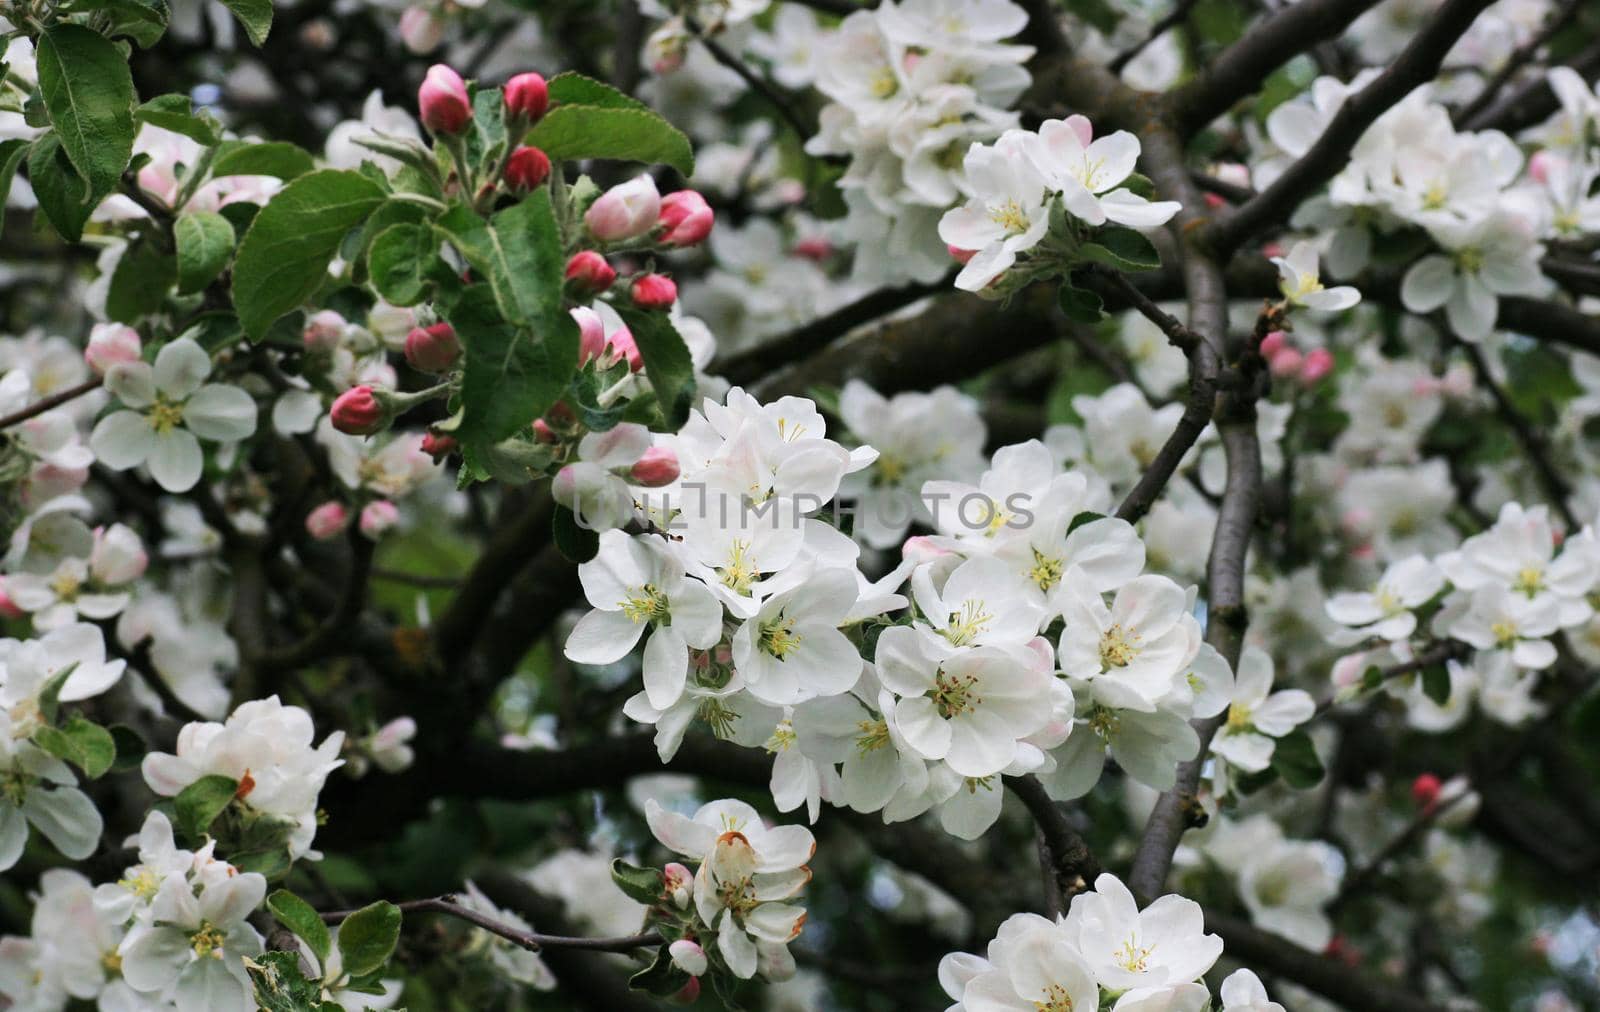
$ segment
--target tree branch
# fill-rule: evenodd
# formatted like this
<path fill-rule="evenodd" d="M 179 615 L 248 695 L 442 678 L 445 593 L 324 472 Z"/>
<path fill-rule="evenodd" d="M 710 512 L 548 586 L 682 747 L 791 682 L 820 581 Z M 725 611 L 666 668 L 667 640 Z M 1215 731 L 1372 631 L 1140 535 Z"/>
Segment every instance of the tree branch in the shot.
<path fill-rule="evenodd" d="M 0 430 L 7 429 L 76 399 L 102 386 L 103 378 L 95 377 L 46 397 L 10 414 L 0 417 Z"/>
<path fill-rule="evenodd" d="M 634 935 L 608 938 L 596 938 L 550 935 L 523 931 L 461 905 L 455 895 L 448 894 L 437 897 L 394 903 L 403 913 L 439 913 L 459 919 L 507 940 L 530 952 L 539 952 L 550 947 L 600 952 L 628 952 L 638 948 L 660 945 L 662 937 L 654 931 Z M 353 909 L 320 913 L 321 920 L 331 924 L 338 924 L 357 912 Z"/>

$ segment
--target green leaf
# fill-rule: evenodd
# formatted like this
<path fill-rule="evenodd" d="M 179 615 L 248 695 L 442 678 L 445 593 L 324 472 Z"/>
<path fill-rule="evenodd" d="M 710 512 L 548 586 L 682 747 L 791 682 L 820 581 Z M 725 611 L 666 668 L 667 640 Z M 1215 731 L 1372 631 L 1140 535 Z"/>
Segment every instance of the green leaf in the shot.
<path fill-rule="evenodd" d="M 28 161 L 28 178 L 41 208 L 59 235 L 66 241 L 75 242 L 81 238 L 84 225 L 105 192 L 93 193 L 71 164 L 54 133 L 46 133 L 33 143 Z"/>
<path fill-rule="evenodd" d="M 1076 514 L 1070 522 L 1069 526 L 1066 533 L 1069 534 L 1086 524 L 1105 519 L 1107 515 L 1092 511 L 1083 511 Z"/>
<path fill-rule="evenodd" d="M 234 140 L 221 143 L 212 165 L 212 176 L 217 177 L 240 175 L 271 176 L 285 180 L 292 180 L 315 170 L 314 157 L 297 145 L 286 142 L 251 142 Z"/>
<path fill-rule="evenodd" d="M 172 254 L 162 250 L 148 237 L 142 236 L 129 244 L 118 261 L 109 283 L 106 299 L 106 313 L 113 320 L 131 325 L 159 311 L 176 278 L 177 264 Z"/>
<path fill-rule="evenodd" d="M 388 303 L 400 306 L 412 306 L 424 300 L 429 276 L 439 263 L 439 241 L 431 227 L 419 224 L 396 224 L 384 230 L 373 241 L 368 255 L 367 268 L 372 284 Z"/>
<path fill-rule="evenodd" d="M 631 989 L 644 991 L 662 998 L 669 998 L 677 994 L 690 981 L 690 975 L 676 966 L 670 955 L 670 946 L 664 943 L 658 949 L 651 964 L 630 976 L 629 985 Z"/>
<path fill-rule="evenodd" d="M 554 510 L 552 522 L 553 540 L 559 552 L 570 561 L 581 564 L 590 561 L 597 555 L 599 547 L 598 532 L 580 525 L 575 514 L 565 506 L 557 505 Z"/>
<path fill-rule="evenodd" d="M 1385 680 L 1384 670 L 1376 665 L 1370 665 L 1363 671 L 1362 686 L 1365 691 L 1373 691 L 1381 687 Z"/>
<path fill-rule="evenodd" d="M 239 783 L 231 778 L 219 775 L 209 775 L 200 778 L 183 789 L 173 801 L 178 827 L 189 836 L 197 838 L 206 834 L 211 825 L 233 800 L 239 788 Z"/>
<path fill-rule="evenodd" d="M 268 35 L 273 21 L 273 10 L 271 0 L 222 0 L 223 5 L 231 11 L 244 28 L 253 45 L 260 47 Z"/>
<path fill-rule="evenodd" d="M 249 974 L 253 998 L 256 1004 L 267 1012 L 322 1012 L 324 1005 L 321 1001 L 321 982 L 308 980 L 301 969 L 301 957 L 298 951 L 270 951 L 246 959 L 244 964 Z"/>
<path fill-rule="evenodd" d="M 597 158 L 670 165 L 686 176 L 692 175 L 694 166 L 693 150 L 688 138 L 659 115 L 644 109 L 572 104 L 556 106 L 529 132 L 524 143 L 539 147 L 554 161 Z"/>
<path fill-rule="evenodd" d="M 466 355 L 461 396 L 463 416 L 456 433 L 468 461 L 476 461 L 490 447 L 526 429 L 557 401 L 576 366 L 577 326 L 564 311 L 553 317 L 541 336 L 506 322 L 500 315 L 491 287 L 482 284 L 466 287 L 443 314 L 459 335 Z"/>
<path fill-rule="evenodd" d="M 43 31 L 37 44 L 38 91 L 66 155 L 94 193 L 106 193 L 116 186 L 131 157 L 135 131 L 133 108 L 137 99 L 127 61 L 114 44 L 96 32 L 77 24 L 59 23 Z"/>
<path fill-rule="evenodd" d="M 361 909 L 352 914 L 341 923 L 338 930 L 338 945 L 342 956 L 344 969 L 357 978 L 380 970 L 388 960 L 397 942 L 402 919 L 401 911 L 392 903 L 379 901 Z"/>
<path fill-rule="evenodd" d="M 332 943 L 329 929 L 315 909 L 307 902 L 291 892 L 280 888 L 270 894 L 266 901 L 267 908 L 282 925 L 306 943 L 322 965 L 326 966 Z"/>
<path fill-rule="evenodd" d="M 174 223 L 174 233 L 177 249 L 177 270 L 178 290 L 182 293 L 199 292 L 223 271 L 233 253 L 236 239 L 232 224 L 218 213 L 205 211 L 194 211 L 181 214 Z"/>
<path fill-rule="evenodd" d="M 1451 679 L 1445 665 L 1435 664 L 1421 670 L 1421 679 L 1423 692 L 1431 701 L 1440 706 L 1446 705 L 1452 693 Z"/>
<path fill-rule="evenodd" d="M 1133 229 L 1118 227 L 1107 227 L 1096 233 L 1096 242 L 1083 245 L 1077 252 L 1084 259 L 1122 270 L 1141 271 L 1160 268 L 1159 253 L 1148 238 Z"/>
<path fill-rule="evenodd" d="M 1106 0 L 1067 0 L 1067 8 L 1069 12 L 1090 24 L 1104 35 L 1109 36 L 1114 32 L 1122 15 Z"/>
<path fill-rule="evenodd" d="M 675 432 L 684 424 L 695 400 L 696 386 L 692 357 L 682 337 L 678 333 L 665 312 L 644 310 L 628 305 L 618 304 L 615 308 L 631 331 L 642 358 L 645 372 L 657 396 L 663 416 L 665 430 Z"/>
<path fill-rule="evenodd" d="M 62 11 L 102 13 L 109 16 L 110 25 L 104 31 L 108 37 L 126 36 L 133 39 L 141 48 L 149 48 L 165 34 L 170 18 L 170 9 L 165 0 L 72 0 L 57 9 Z"/>
<path fill-rule="evenodd" d="M 466 206 L 455 205 L 435 223 L 436 229 L 492 287 L 503 318 L 514 324 L 539 328 L 550 325 L 552 315 L 565 314 L 561 307 L 565 262 L 558 228 L 547 190 L 540 189 L 518 204 L 496 213 L 488 223 Z"/>
<path fill-rule="evenodd" d="M 218 144 L 222 138 L 222 127 L 208 111 L 194 112 L 189 97 L 183 94 L 174 93 L 156 97 L 135 108 L 135 117 L 140 121 L 184 135 L 207 147 Z"/>
<path fill-rule="evenodd" d="M 638 867 L 620 859 L 614 859 L 611 866 L 612 879 L 621 890 L 633 900 L 651 906 L 661 901 L 664 889 L 663 877 L 659 869 Z"/>
<path fill-rule="evenodd" d="M 148 751 L 147 744 L 137 731 L 125 725 L 118 724 L 110 726 L 109 730 L 115 745 L 116 753 L 112 768 L 116 772 L 123 772 L 140 767 L 143 757 Z"/>
<path fill-rule="evenodd" d="M 1324 775 L 1324 769 L 1310 737 L 1304 729 L 1297 729 L 1277 739 L 1272 758 L 1272 768 L 1277 770 L 1287 784 L 1295 789 L 1308 789 L 1319 784 Z"/>
<path fill-rule="evenodd" d="M 1058 291 L 1058 302 L 1063 312 L 1070 320 L 1080 323 L 1091 324 L 1099 322 L 1104 317 L 1103 300 L 1094 292 L 1063 283 Z"/>
<path fill-rule="evenodd" d="M 347 232 L 361 223 L 386 197 L 380 187 L 355 172 L 323 169 L 294 179 L 258 213 L 240 244 L 233 271 L 233 296 L 244 330 L 254 340 L 260 340 L 274 321 L 301 304 L 327 280 L 327 267 Z"/>
<path fill-rule="evenodd" d="M 547 82 L 549 100 L 552 105 L 569 104 L 611 108 L 650 110 L 649 106 L 611 86 L 595 79 L 573 71 L 568 71 L 556 75 Z"/>
<path fill-rule="evenodd" d="M 116 745 L 112 735 L 107 729 L 80 716 L 75 716 L 62 727 L 41 727 L 33 736 L 34 742 L 46 751 L 79 767 L 89 779 L 97 779 L 110 769 L 116 757 Z"/>
<path fill-rule="evenodd" d="M 58 713 L 60 693 L 65 683 L 78 666 L 76 662 L 72 662 L 53 674 L 40 690 L 38 695 L 40 712 L 47 723 L 54 724 Z"/>
<path fill-rule="evenodd" d="M 11 139 L 0 143 L 0 207 L 5 206 L 15 175 L 23 161 L 27 157 L 30 147 L 29 142 L 21 139 Z"/>

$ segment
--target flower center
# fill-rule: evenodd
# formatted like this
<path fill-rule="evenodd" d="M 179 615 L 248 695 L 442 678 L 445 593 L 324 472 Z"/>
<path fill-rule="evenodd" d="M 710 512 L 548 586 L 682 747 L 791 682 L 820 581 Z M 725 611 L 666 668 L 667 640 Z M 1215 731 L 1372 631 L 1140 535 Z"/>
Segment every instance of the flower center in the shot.
<path fill-rule="evenodd" d="M 948 720 L 973 710 L 982 702 L 982 697 L 976 694 L 975 689 L 977 678 L 972 675 L 959 676 L 950 674 L 941 669 L 936 674 L 933 698 L 937 711 L 942 718 Z"/>
<path fill-rule="evenodd" d="M 885 453 L 880 455 L 877 461 L 877 472 L 880 484 L 887 485 L 897 484 L 904 478 L 907 471 L 907 463 L 900 457 Z"/>
<path fill-rule="evenodd" d="M 1028 217 L 1016 200 L 1008 200 L 1003 204 L 992 208 L 990 212 L 991 219 L 994 223 L 1003 227 L 1008 234 L 1015 235 L 1026 232 L 1029 226 Z"/>
<path fill-rule="evenodd" d="M 157 434 L 167 434 L 177 427 L 183 420 L 184 412 L 182 404 L 159 398 L 149 409 L 148 418 L 151 427 Z"/>
<path fill-rule="evenodd" d="M 620 604 L 624 613 L 633 623 L 638 624 L 647 621 L 665 622 L 670 618 L 669 603 L 665 594 L 653 585 L 644 584 Z"/>
<path fill-rule="evenodd" d="M 886 99 L 896 94 L 899 89 L 898 80 L 892 68 L 888 66 L 882 66 L 871 78 L 868 85 L 870 93 L 877 99 Z"/>
<path fill-rule="evenodd" d="M 749 557 L 749 544 L 747 540 L 740 539 L 733 542 L 730 548 L 726 566 L 717 569 L 723 585 L 740 594 L 747 594 L 758 575 L 753 562 Z"/>
<path fill-rule="evenodd" d="M 976 599 L 969 599 L 962 604 L 961 610 L 949 613 L 949 621 L 943 632 L 946 639 L 954 646 L 965 646 L 981 634 L 993 617 L 984 608 L 983 601 Z"/>
<path fill-rule="evenodd" d="M 1458 251 L 1455 255 L 1456 263 L 1463 272 L 1470 273 L 1476 273 L 1482 269 L 1485 259 L 1483 252 L 1475 247 L 1469 247 Z"/>
<path fill-rule="evenodd" d="M 118 885 L 142 899 L 148 899 L 154 896 L 159 887 L 159 882 L 154 872 L 147 868 L 142 868 L 136 875 L 119 881 Z"/>
<path fill-rule="evenodd" d="M 1100 654 L 1103 667 L 1107 669 L 1127 666 L 1138 654 L 1139 635 L 1124 631 L 1120 624 L 1112 624 L 1102 635 L 1100 643 Z"/>
<path fill-rule="evenodd" d="M 191 946 L 197 957 L 203 958 L 208 957 L 220 959 L 223 955 L 223 950 L 226 940 L 225 933 L 209 922 L 202 922 L 200 929 L 190 936 Z"/>
<path fill-rule="evenodd" d="M 782 661 L 800 645 L 803 638 L 792 630 L 797 619 L 780 615 L 778 619 L 761 626 L 759 630 L 758 645 L 762 652 Z"/>
<path fill-rule="evenodd" d="M 1055 558 L 1048 558 L 1036 549 L 1032 549 L 1034 565 L 1029 572 L 1029 576 L 1042 591 L 1048 591 L 1058 583 L 1062 575 L 1063 565 L 1062 560 Z"/>
<path fill-rule="evenodd" d="M 1393 616 L 1404 611 L 1404 606 L 1397 596 L 1390 589 L 1379 586 L 1374 589 L 1374 595 L 1378 606 L 1385 616 Z"/>
<path fill-rule="evenodd" d="M 1142 947 L 1138 945 L 1137 935 L 1131 935 L 1114 954 L 1115 963 L 1130 972 L 1139 973 L 1147 972 L 1148 967 L 1148 959 L 1155 946 Z"/>
<path fill-rule="evenodd" d="M 76 574 L 66 571 L 61 571 L 55 575 L 50 585 L 59 600 L 67 603 L 75 600 L 82 586 L 82 581 Z"/>
<path fill-rule="evenodd" d="M 1535 596 L 1544 589 L 1543 578 L 1543 571 L 1539 568 L 1530 566 L 1520 570 L 1512 586 L 1513 590 L 1519 591 L 1531 598 Z"/>
<path fill-rule="evenodd" d="M 1052 983 L 1046 989 L 1042 998 L 1033 1002 L 1036 1012 L 1073 1012 L 1074 1002 L 1063 985 Z"/>
<path fill-rule="evenodd" d="M 862 734 L 856 740 L 857 753 L 863 756 L 882 748 L 889 744 L 891 740 L 885 720 L 880 719 L 876 721 L 862 721 L 857 725 Z"/>
<path fill-rule="evenodd" d="M 786 720 L 778 724 L 764 746 L 769 753 L 776 754 L 787 750 L 796 743 L 797 736 L 790 721 Z"/>
<path fill-rule="evenodd" d="M 1229 706 L 1227 717 L 1226 726 L 1229 731 L 1237 733 L 1242 733 L 1250 729 L 1252 713 L 1249 707 L 1236 703 Z"/>
<path fill-rule="evenodd" d="M 1507 620 L 1501 620 L 1492 624 L 1490 628 L 1491 633 L 1501 647 L 1509 647 L 1515 644 L 1519 637 L 1515 624 Z"/>
<path fill-rule="evenodd" d="M 708 697 L 700 703 L 696 714 L 699 719 L 708 725 L 716 737 L 724 739 L 731 738 L 734 724 L 740 717 L 724 703 L 715 697 Z"/>
<path fill-rule="evenodd" d="M 1089 727 L 1104 741 L 1110 741 L 1118 732 L 1120 728 L 1120 717 L 1114 710 L 1104 707 L 1097 707 L 1092 710 L 1087 719 Z"/>

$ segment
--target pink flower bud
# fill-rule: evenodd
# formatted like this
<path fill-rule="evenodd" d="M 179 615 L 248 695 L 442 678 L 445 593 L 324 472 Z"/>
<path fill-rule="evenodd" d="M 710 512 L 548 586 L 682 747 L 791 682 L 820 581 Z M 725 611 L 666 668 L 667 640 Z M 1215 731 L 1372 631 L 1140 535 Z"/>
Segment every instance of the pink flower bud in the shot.
<path fill-rule="evenodd" d="M 1275 357 L 1279 351 L 1287 346 L 1288 338 L 1286 332 L 1279 330 L 1274 330 L 1265 335 L 1260 344 L 1259 351 L 1263 358 L 1270 360 Z"/>
<path fill-rule="evenodd" d="M 1286 251 L 1283 245 L 1277 242 L 1270 242 L 1262 245 L 1262 255 L 1268 258 L 1282 257 L 1286 255 Z"/>
<path fill-rule="evenodd" d="M 604 364 L 608 367 L 620 360 L 626 360 L 631 372 L 638 372 L 643 366 L 642 355 L 629 328 L 623 326 L 607 338 L 607 359 Z"/>
<path fill-rule="evenodd" d="M 676 481 L 680 474 L 680 465 L 676 453 L 670 448 L 663 446 L 651 446 L 630 469 L 630 478 L 633 484 L 649 488 L 657 488 L 669 485 Z"/>
<path fill-rule="evenodd" d="M 669 899 L 680 909 L 686 908 L 691 897 L 693 885 L 693 876 L 685 865 L 673 861 L 664 866 L 662 874 L 663 880 L 663 899 Z"/>
<path fill-rule="evenodd" d="M 440 322 L 427 327 L 413 328 L 407 336 L 404 348 L 405 358 L 412 367 L 420 371 L 430 373 L 446 373 L 460 356 L 461 346 L 453 329 L 448 323 Z"/>
<path fill-rule="evenodd" d="M 343 504 L 335 500 L 330 500 L 316 507 L 307 515 L 305 523 L 306 530 L 313 539 L 323 541 L 337 537 L 348 525 L 350 518 L 348 511 Z"/>
<path fill-rule="evenodd" d="M 303 328 L 302 335 L 303 344 L 306 350 L 312 352 L 328 352 L 337 347 L 343 335 L 347 322 L 341 314 L 332 310 L 322 310 L 308 317 Z"/>
<path fill-rule="evenodd" d="M 678 992 L 669 999 L 673 1004 L 682 1005 L 690 1005 L 696 1003 L 701 992 L 702 987 L 699 977 L 691 977 Z"/>
<path fill-rule="evenodd" d="M 692 977 L 699 977 L 705 973 L 708 963 L 707 957 L 702 947 L 692 940 L 685 938 L 674 941 L 668 948 L 673 964 Z"/>
<path fill-rule="evenodd" d="M 1439 777 L 1432 773 L 1423 773 L 1416 777 L 1411 786 L 1411 792 L 1412 798 L 1417 807 L 1425 812 L 1431 811 L 1438 802 L 1443 785 Z"/>
<path fill-rule="evenodd" d="M 668 245 L 680 247 L 693 246 L 705 240 L 712 230 L 714 223 L 714 213 L 701 194 L 692 190 L 680 190 L 662 198 L 659 224 L 665 229 L 659 240 Z"/>
<path fill-rule="evenodd" d="M 398 509 L 395 504 L 387 500 L 378 500 L 368 504 L 362 509 L 359 520 L 359 530 L 363 536 L 375 541 L 397 524 L 399 519 Z"/>
<path fill-rule="evenodd" d="M 25 613 L 11 598 L 4 588 L 3 580 L 0 580 L 0 618 L 15 620 L 22 618 Z"/>
<path fill-rule="evenodd" d="M 1308 387 L 1314 385 L 1331 373 L 1334 367 L 1334 359 L 1331 353 L 1325 348 L 1315 348 L 1306 355 L 1299 374 L 1299 379 L 1302 384 Z"/>
<path fill-rule="evenodd" d="M 793 254 L 799 257 L 814 261 L 822 261 L 832 254 L 833 246 L 826 237 L 812 236 L 797 241 L 792 249 Z"/>
<path fill-rule="evenodd" d="M 947 244 L 947 253 L 958 263 L 964 265 L 970 261 L 976 254 L 977 250 L 969 250 L 960 248 L 953 245 Z"/>
<path fill-rule="evenodd" d="M 535 420 L 531 425 L 537 442 L 545 444 L 552 444 L 558 441 L 558 437 L 554 431 L 544 419 L 540 418 Z"/>
<path fill-rule="evenodd" d="M 1552 167 L 1564 161 L 1560 157 L 1547 150 L 1541 150 L 1530 156 L 1528 163 L 1528 170 L 1530 177 L 1540 184 L 1547 184 Z"/>
<path fill-rule="evenodd" d="M 563 427 L 569 427 L 577 424 L 577 416 L 569 404 L 563 400 L 555 403 L 546 414 L 547 418 L 556 425 Z"/>
<path fill-rule="evenodd" d="M 619 242 L 643 235 L 654 227 L 661 214 L 661 200 L 653 178 L 646 173 L 629 181 L 610 188 L 592 203 L 583 217 L 589 232 L 601 242 Z"/>
<path fill-rule="evenodd" d="M 432 10 L 421 6 L 411 6 L 402 13 L 399 23 L 399 32 L 404 44 L 409 51 L 418 55 L 426 54 L 438 48 L 443 39 L 445 24 L 443 19 Z"/>
<path fill-rule="evenodd" d="M 504 181 L 512 191 L 520 194 L 528 192 L 542 185 L 550 175 L 551 165 L 549 158 L 541 149 L 531 146 L 523 146 L 516 149 L 508 160 L 504 173 Z"/>
<path fill-rule="evenodd" d="M 585 249 L 573 255 L 566 266 L 565 277 L 572 288 L 583 293 L 596 294 L 606 291 L 616 280 L 616 272 L 600 253 Z"/>
<path fill-rule="evenodd" d="M 434 64 L 428 71 L 419 92 L 418 102 L 421 121 L 428 130 L 437 135 L 452 135 L 461 132 L 474 115 L 464 82 L 458 73 L 444 64 Z"/>
<path fill-rule="evenodd" d="M 1298 350 L 1285 346 L 1269 359 L 1269 368 L 1272 375 L 1280 378 L 1293 376 L 1299 372 L 1303 363 L 1303 355 Z"/>
<path fill-rule="evenodd" d="M 382 430 L 388 421 L 386 410 L 371 386 L 359 385 L 348 390 L 335 399 L 330 412 L 332 423 L 338 431 L 353 435 L 371 435 Z"/>
<path fill-rule="evenodd" d="M 631 298 L 635 305 L 645 309 L 669 309 L 677 299 L 677 291 L 675 283 L 665 276 L 657 274 L 646 274 L 634 279 L 631 290 Z"/>
<path fill-rule="evenodd" d="M 503 88 L 504 105 L 508 118 L 530 125 L 544 116 L 549 104 L 547 81 L 539 73 L 526 72 L 513 76 Z"/>
<path fill-rule="evenodd" d="M 458 441 L 453 437 L 447 435 L 437 434 L 430 431 L 423 436 L 420 446 L 421 451 L 433 459 L 436 463 L 442 461 L 457 449 Z"/>
<path fill-rule="evenodd" d="M 112 365 L 139 361 L 142 343 L 138 334 L 132 327 L 115 323 L 96 324 L 91 330 L 89 342 L 84 354 L 85 360 L 97 375 L 103 376 Z"/>
<path fill-rule="evenodd" d="M 605 352 L 606 340 L 603 321 L 597 312 L 589 307 L 581 306 L 570 309 L 570 314 L 578 325 L 580 338 L 579 361 L 580 368 L 592 360 L 597 359 Z"/>

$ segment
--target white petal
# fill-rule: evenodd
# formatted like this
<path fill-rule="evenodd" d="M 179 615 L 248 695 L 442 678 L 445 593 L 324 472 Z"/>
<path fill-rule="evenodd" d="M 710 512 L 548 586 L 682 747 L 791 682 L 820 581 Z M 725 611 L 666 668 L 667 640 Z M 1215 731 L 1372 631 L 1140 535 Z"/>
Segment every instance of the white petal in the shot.
<path fill-rule="evenodd" d="M 203 470 L 204 459 L 197 438 L 191 433 L 179 427 L 164 433 L 154 433 L 153 445 L 146 463 L 153 479 L 166 491 L 176 493 L 188 491 L 198 482 Z"/>
<path fill-rule="evenodd" d="M 253 399 L 243 389 L 223 384 L 209 384 L 199 389 L 186 403 L 184 409 L 184 425 L 198 437 L 219 441 L 237 441 L 248 437 L 255 432 L 257 410 Z"/>

